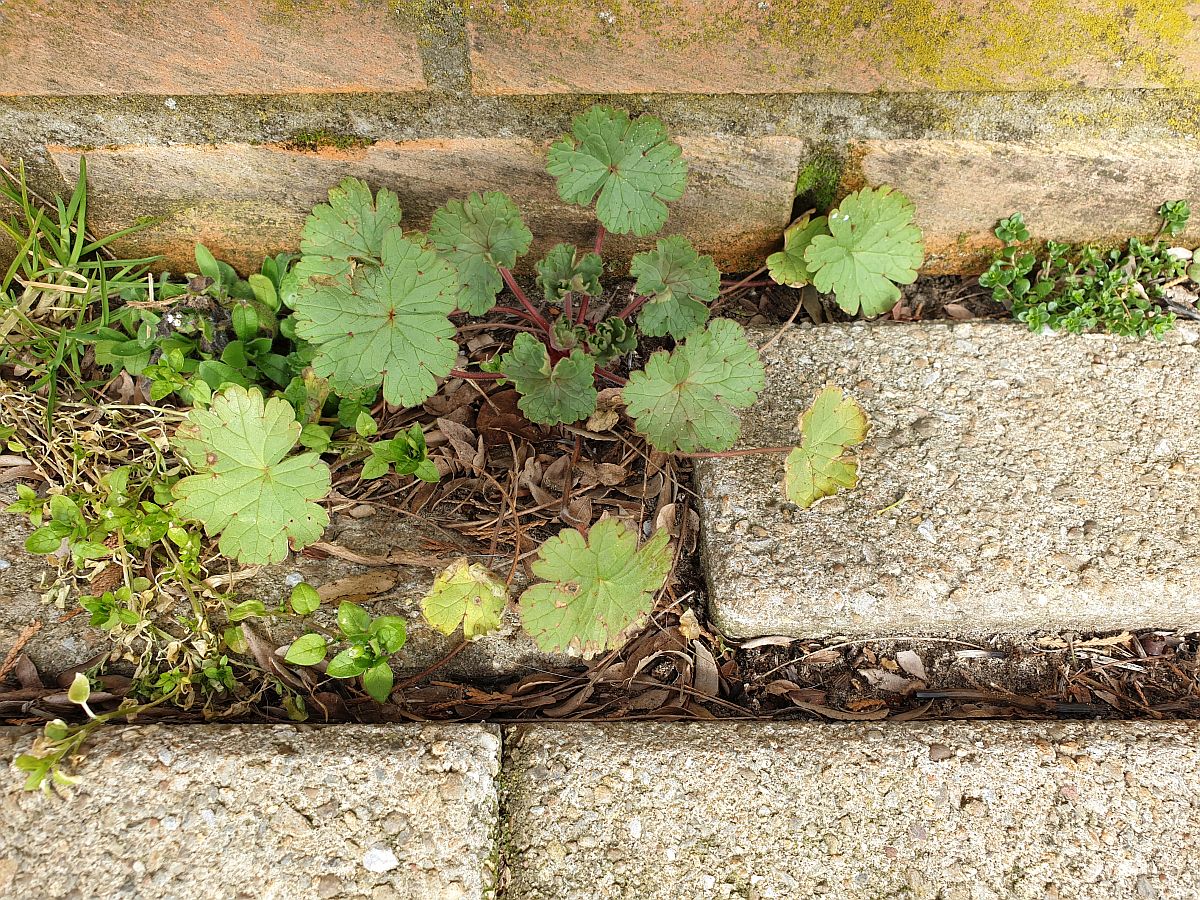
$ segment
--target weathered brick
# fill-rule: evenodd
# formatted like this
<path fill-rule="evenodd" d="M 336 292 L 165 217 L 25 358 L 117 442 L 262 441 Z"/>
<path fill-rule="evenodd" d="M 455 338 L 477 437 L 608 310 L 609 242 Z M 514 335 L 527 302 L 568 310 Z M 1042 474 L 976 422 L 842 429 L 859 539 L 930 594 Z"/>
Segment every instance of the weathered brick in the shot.
<path fill-rule="evenodd" d="M 1038 0 L 938 0 L 917 3 L 888 0 L 738 0 L 722 3 L 688 0 L 597 5 L 589 0 L 537 0 L 516 4 L 493 0 L 470 6 L 471 63 L 476 91 L 488 94 L 602 92 L 757 93 L 821 91 L 1030 90 L 1083 87 L 1130 88 L 1192 86 L 1200 75 L 1200 47 L 1193 18 L 1200 5 L 1179 0 L 1131 4 L 1123 0 L 1086 0 L 1070 4 Z"/>
<path fill-rule="evenodd" d="M 803 511 L 782 500 L 782 454 L 705 460 L 696 468 L 705 562 L 714 624 L 737 639 L 774 634 L 800 636 L 998 633 L 1200 626 L 1200 478 L 1200 328 L 1183 324 L 1159 343 L 1103 335 L 1039 335 L 1016 324 L 862 324 L 793 329 L 766 353 L 767 387 L 744 417 L 743 447 L 790 445 L 798 442 L 797 417 L 825 383 L 840 384 L 864 405 L 872 430 L 860 453 L 860 486 Z"/>
<path fill-rule="evenodd" d="M 87 154 L 91 193 L 89 211 L 93 228 L 102 233 L 124 227 L 144 215 L 161 217 L 161 222 L 116 246 L 124 252 L 165 255 L 168 267 L 187 268 L 196 240 L 244 271 L 256 268 L 264 254 L 297 247 L 299 230 L 311 206 L 325 199 L 328 188 L 348 175 L 360 176 L 376 187 L 389 187 L 399 194 L 407 226 L 425 228 L 432 211 L 448 199 L 475 190 L 506 190 L 516 199 L 536 239 L 534 254 L 560 240 L 591 241 L 595 226 L 591 213 L 558 200 L 554 179 L 545 172 L 545 146 L 527 139 L 467 138 L 380 143 L 352 151 L 300 152 L 279 147 L 232 144 L 213 146 L 145 146 L 92 151 Z M 756 267 L 775 244 L 790 215 L 792 186 L 806 143 L 794 138 L 706 136 L 679 139 L 691 166 L 690 190 L 672 209 L 666 232 L 684 232 L 725 268 Z M 51 148 L 52 157 L 66 179 L 73 178 L 81 154 L 77 149 Z M 616 259 L 652 241 L 613 236 L 607 246 Z"/>
<path fill-rule="evenodd" d="M 1159 225 L 1156 210 L 1163 201 L 1200 196 L 1200 145 L 1193 141 L 1057 141 L 1033 144 L 956 140 L 892 140 L 860 142 L 854 146 L 843 186 L 890 184 L 910 196 L 917 207 L 916 219 L 924 231 L 927 253 L 926 272 L 981 271 L 994 248 L 1000 246 L 991 233 L 997 220 L 1016 211 L 1023 212 L 1035 238 L 1118 243 L 1132 234 L 1152 234 Z M 1189 246 L 1200 240 L 1200 221 L 1193 221 L 1191 229 L 1176 240 Z"/>
<path fill-rule="evenodd" d="M 334 4 L 285 3 L 272 0 L 220 0 L 208 3 L 164 0 L 153 4 L 103 0 L 82 4 L 68 0 L 16 0 L 0 6 L 0 95 L 46 96 L 148 94 L 154 95 L 311 93 L 421 90 L 425 86 L 417 37 L 384 0 L 355 0 Z"/>

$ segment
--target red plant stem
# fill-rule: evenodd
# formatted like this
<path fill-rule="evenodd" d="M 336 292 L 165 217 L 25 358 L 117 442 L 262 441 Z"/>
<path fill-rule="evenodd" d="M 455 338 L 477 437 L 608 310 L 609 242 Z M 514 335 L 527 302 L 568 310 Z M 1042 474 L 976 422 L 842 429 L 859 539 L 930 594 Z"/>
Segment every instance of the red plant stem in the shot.
<path fill-rule="evenodd" d="M 790 446 L 782 446 L 744 449 L 715 452 L 676 453 L 673 455 L 689 458 L 724 458 L 772 453 L 780 453 L 789 452 L 794 449 L 794 445 Z"/>
<path fill-rule="evenodd" d="M 491 381 L 498 380 L 504 377 L 501 373 L 473 372 L 468 372 L 457 369 L 452 369 L 449 374 L 450 377 L 455 377 L 475 381 Z"/>
<path fill-rule="evenodd" d="M 491 311 L 500 314 L 505 314 L 520 318 L 535 324 L 537 324 L 535 319 L 525 310 L 514 307 L 504 306 L 494 306 Z"/>
<path fill-rule="evenodd" d="M 586 294 L 584 294 L 581 300 L 580 307 L 575 322 L 578 325 L 583 323 L 589 306 L 590 296 Z"/>
<path fill-rule="evenodd" d="M 649 298 L 644 296 L 638 296 L 623 310 L 618 314 L 618 318 L 625 319 L 634 312 L 641 308 L 647 302 Z"/>
<path fill-rule="evenodd" d="M 533 322 L 549 335 L 550 331 L 550 326 L 548 322 L 537 310 L 516 282 L 510 270 L 505 267 L 497 267 L 503 280 L 529 314 Z"/>
<path fill-rule="evenodd" d="M 562 297 L 563 307 L 563 319 L 567 321 L 571 321 L 573 317 L 572 296 L 570 292 L 568 292 Z"/>
<path fill-rule="evenodd" d="M 729 293 L 740 288 L 750 283 L 767 270 L 767 267 L 764 265 L 740 281 L 730 286 L 722 288 L 720 293 L 723 294 Z"/>
<path fill-rule="evenodd" d="M 604 368 L 596 367 L 594 370 L 595 374 L 612 382 L 615 384 L 623 386 L 628 383 L 626 379 Z"/>
<path fill-rule="evenodd" d="M 473 331 L 496 329 L 501 329 L 531 333 L 539 336 L 543 333 L 538 329 L 512 323 L 496 322 L 482 322 L 478 323 L 471 323 L 458 326 L 458 332 L 461 333 Z"/>
<path fill-rule="evenodd" d="M 593 252 L 595 252 L 598 256 L 601 252 L 607 232 L 603 224 L 602 223 L 598 223 L 594 244 Z"/>

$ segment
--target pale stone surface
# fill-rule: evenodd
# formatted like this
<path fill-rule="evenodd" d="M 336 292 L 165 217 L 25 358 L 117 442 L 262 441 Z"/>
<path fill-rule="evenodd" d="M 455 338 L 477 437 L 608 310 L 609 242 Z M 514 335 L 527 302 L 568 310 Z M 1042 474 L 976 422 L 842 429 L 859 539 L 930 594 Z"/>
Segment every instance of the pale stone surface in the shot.
<path fill-rule="evenodd" d="M 194 726 L 142 726 L 107 730 L 89 748 L 77 772 L 84 780 L 64 797 L 21 790 L 22 774 L 6 764 L 0 800 L 0 896 L 35 898 L 111 898 L 316 897 L 479 898 L 490 896 L 495 874 L 496 779 L 500 761 L 500 738 L 484 726 L 341 726 L 337 727 Z M 0 755 L 6 763 L 30 744 L 31 729 L 0 729 Z"/>
<path fill-rule="evenodd" d="M 199 241 L 243 272 L 257 270 L 265 253 L 296 249 L 305 217 L 313 206 L 327 199 L 328 189 L 349 175 L 398 192 L 406 228 L 426 228 L 433 211 L 449 199 L 465 197 L 470 191 L 504 190 L 515 199 L 536 241 L 523 266 L 527 268 L 551 245 L 564 239 L 590 245 L 596 228 L 592 211 L 563 203 L 544 164 L 548 143 L 524 138 L 461 138 L 380 142 L 357 150 L 306 152 L 275 146 L 230 143 L 213 146 L 143 146 L 90 150 L 87 154 L 90 223 L 102 233 L 124 228 L 144 215 L 163 220 L 117 245 L 122 253 L 165 255 L 169 268 L 194 269 L 194 244 Z M 672 206 L 664 233 L 684 233 L 725 268 L 753 268 L 773 249 L 790 218 L 795 177 L 809 142 L 791 137 L 705 134 L 677 136 L 691 169 L 687 194 Z M 615 263 L 655 241 L 615 235 L 606 244 L 606 257 Z M 63 177 L 72 182 L 79 168 L 80 150 L 57 147 L 49 151 Z"/>
<path fill-rule="evenodd" d="M 738 724 L 574 725 L 523 729 L 506 755 L 506 826 L 510 900 L 556 900 L 567 897 L 691 900 L 725 897 L 763 899 L 823 896 L 860 900 L 890 897 L 949 900 L 1124 900 L 1128 898 L 1190 900 L 1200 894 L 1200 727 L 1195 723 L 929 723 L 894 725 Z"/>
<path fill-rule="evenodd" d="M 914 200 L 917 223 L 922 226 L 927 255 L 924 270 L 931 273 L 982 270 L 999 244 L 992 232 L 995 222 L 1015 212 L 1023 213 L 1033 235 L 1042 240 L 1121 244 L 1131 235 L 1152 235 L 1161 223 L 1156 211 L 1162 201 L 1200 196 L 1200 158 L 1195 140 L 1048 140 L 1040 143 L 923 139 L 857 141 L 851 145 L 848 184 L 890 185 Z M 1200 242 L 1200 228 L 1195 221 L 1187 233 L 1172 239 L 1189 248 Z"/>
<path fill-rule="evenodd" d="M 802 511 L 783 500 L 783 454 L 701 461 L 697 473 L 713 622 L 729 637 L 933 634 L 1200 625 L 1200 342 L 1200 328 L 1185 324 L 1159 343 L 1101 335 L 1035 335 L 1016 324 L 861 324 L 792 329 L 766 353 L 767 388 L 745 416 L 741 447 L 797 444 L 797 417 L 826 383 L 842 385 L 865 406 L 873 428 L 860 452 L 860 487 Z"/>
<path fill-rule="evenodd" d="M 23 543 L 29 528 L 25 518 L 0 512 L 0 660 L 30 622 L 41 621 L 42 627 L 24 649 L 44 676 L 53 676 L 113 647 L 105 632 L 89 627 L 87 613 L 65 618 L 75 606 L 73 597 L 61 608 L 41 598 L 54 573 L 44 560 L 24 552 Z M 258 568 L 250 579 L 238 582 L 235 592 L 241 599 L 261 598 L 269 607 L 287 598 L 293 584 L 302 579 L 319 588 L 343 578 L 373 574 L 395 577 L 395 584 L 386 590 L 342 598 L 361 603 L 374 615 L 402 615 L 408 621 L 408 642 L 393 662 L 399 674 L 413 674 L 443 658 L 461 638 L 461 632 L 447 637 L 425 625 L 419 605 L 431 584 L 437 569 L 412 566 L 365 566 L 337 558 L 317 559 L 295 554 L 281 564 Z M 542 653 L 523 630 L 513 609 L 506 613 L 499 631 L 472 643 L 449 662 L 441 674 L 484 677 L 516 674 L 571 662 L 567 657 Z M 364 556 L 386 556 L 392 549 L 421 554 L 429 540 L 454 547 L 455 534 L 419 524 L 418 520 L 381 513 L 360 520 L 339 514 L 322 539 Z M 303 632 L 305 623 L 292 618 L 266 621 L 266 629 L 281 646 Z M 338 600 L 330 600 L 315 615 L 316 621 L 330 628 L 335 620 Z M 10 487 L 0 489 L 0 510 L 15 498 Z M 507 572 L 507 561 L 492 562 L 494 566 Z"/>

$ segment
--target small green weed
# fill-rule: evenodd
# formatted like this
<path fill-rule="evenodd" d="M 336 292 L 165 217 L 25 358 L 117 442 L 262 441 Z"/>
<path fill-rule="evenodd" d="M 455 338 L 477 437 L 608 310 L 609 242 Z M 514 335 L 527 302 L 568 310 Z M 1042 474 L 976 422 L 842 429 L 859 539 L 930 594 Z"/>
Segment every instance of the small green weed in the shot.
<path fill-rule="evenodd" d="M 1034 331 L 1063 331 L 1076 334 L 1098 329 L 1121 335 L 1139 337 L 1160 336 L 1173 327 L 1176 317 L 1167 307 L 1165 293 L 1168 286 L 1194 280 L 1200 271 L 1189 265 L 1190 253 L 1182 254 L 1162 240 L 1163 236 L 1174 236 L 1186 229 L 1191 207 L 1183 200 L 1163 204 L 1158 211 L 1163 221 L 1157 234 L 1149 241 L 1131 237 L 1124 248 L 1107 250 L 1048 241 L 1040 252 L 1026 248 L 1031 235 L 1020 212 L 1000 221 L 994 233 L 1004 245 L 980 279 L 980 285 L 992 290 L 993 298 L 1011 308 L 1014 317 Z"/>

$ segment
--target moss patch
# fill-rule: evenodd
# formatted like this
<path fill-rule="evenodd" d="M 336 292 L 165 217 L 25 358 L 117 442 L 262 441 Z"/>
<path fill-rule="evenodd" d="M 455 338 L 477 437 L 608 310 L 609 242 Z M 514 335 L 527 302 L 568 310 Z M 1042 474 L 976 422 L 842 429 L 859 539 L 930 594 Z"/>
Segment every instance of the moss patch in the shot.
<path fill-rule="evenodd" d="M 309 152 L 315 152 L 325 149 L 347 150 L 364 148 L 376 143 L 373 139 L 366 138 L 359 136 L 342 134 L 323 129 L 300 129 L 293 132 L 283 144 L 288 149 Z"/>

